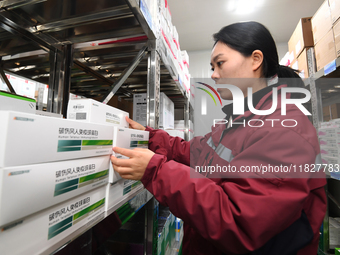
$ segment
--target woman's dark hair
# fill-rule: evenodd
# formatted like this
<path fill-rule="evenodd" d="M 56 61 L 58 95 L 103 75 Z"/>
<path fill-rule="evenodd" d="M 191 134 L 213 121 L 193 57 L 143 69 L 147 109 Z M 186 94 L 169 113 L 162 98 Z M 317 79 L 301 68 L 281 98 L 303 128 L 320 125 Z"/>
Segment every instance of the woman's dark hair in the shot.
<path fill-rule="evenodd" d="M 235 23 L 224 27 L 217 33 L 213 35 L 215 42 L 214 46 L 219 41 L 225 44 L 229 47 L 239 52 L 246 57 L 250 56 L 256 50 L 260 50 L 263 54 L 263 75 L 265 78 L 269 78 L 277 74 L 279 78 L 296 78 L 287 83 L 288 86 L 293 87 L 304 87 L 304 83 L 296 72 L 296 71 L 289 67 L 285 66 L 279 65 L 278 53 L 277 52 L 276 45 L 272 36 L 267 28 L 258 22 L 242 22 L 238 23 Z"/>

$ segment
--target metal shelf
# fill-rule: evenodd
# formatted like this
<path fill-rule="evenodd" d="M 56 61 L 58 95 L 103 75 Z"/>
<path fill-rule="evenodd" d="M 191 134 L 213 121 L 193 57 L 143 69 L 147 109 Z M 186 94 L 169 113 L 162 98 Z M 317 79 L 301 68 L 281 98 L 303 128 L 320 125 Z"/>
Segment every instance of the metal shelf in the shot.
<path fill-rule="evenodd" d="M 11 71 L 21 76 L 50 85 L 53 73 L 51 66 L 51 51 L 63 50 L 63 46 L 72 44 L 73 63 L 72 61 L 70 92 L 85 97 L 97 99 L 103 96 L 110 90 L 110 86 L 115 82 L 143 46 L 150 40 L 156 40 L 157 34 L 152 30 L 139 7 L 139 1 L 133 0 L 120 0 L 116 1 L 102 0 L 98 1 L 82 0 L 65 1 L 63 0 L 33 1 L 8 0 L 1 3 L 3 8 L 0 12 L 0 41 L 2 45 L 0 52 L 4 71 Z M 167 60 L 164 54 L 160 54 L 164 65 L 161 66 L 161 91 L 167 94 L 174 102 L 176 108 L 182 108 L 185 103 L 185 94 L 178 81 L 178 75 L 174 66 L 173 60 Z M 147 89 L 146 83 L 147 67 L 147 58 L 144 58 L 136 69 L 117 92 L 116 95 L 127 100 L 132 100 L 133 93 L 144 93 Z M 93 70 L 83 68 L 76 63 L 80 63 Z"/>
<path fill-rule="evenodd" d="M 149 99 L 148 113 L 153 119 L 149 120 L 150 127 L 158 128 L 157 117 L 158 105 L 157 94 L 164 91 L 174 103 L 176 108 L 186 108 L 188 103 L 185 92 L 180 83 L 175 61 L 167 48 L 163 38 L 158 39 L 158 31 L 151 30 L 158 26 L 153 26 L 140 9 L 140 0 L 93 0 L 2 0 L 0 4 L 0 71 L 8 71 L 41 83 L 49 84 L 48 111 L 60 114 L 66 109 L 69 92 L 98 100 L 107 94 L 121 75 L 145 46 L 148 46 L 148 53 L 141 61 L 119 88 L 115 95 L 126 100 L 131 100 L 134 93 L 148 93 Z M 106 213 L 90 224 L 79 229 L 66 238 L 46 250 L 44 254 L 54 253 L 81 235 L 113 213 L 118 211 L 127 203 L 140 198 L 146 191 L 140 187 L 118 203 Z M 149 208 L 147 232 L 153 231 L 152 216 L 153 208 Z M 150 254 L 150 237 L 147 237 L 146 254 Z M 151 198 L 147 196 L 147 200 L 139 206 L 137 210 Z M 136 211 L 131 211 L 130 216 Z M 152 232 L 147 235 L 152 237 Z"/>

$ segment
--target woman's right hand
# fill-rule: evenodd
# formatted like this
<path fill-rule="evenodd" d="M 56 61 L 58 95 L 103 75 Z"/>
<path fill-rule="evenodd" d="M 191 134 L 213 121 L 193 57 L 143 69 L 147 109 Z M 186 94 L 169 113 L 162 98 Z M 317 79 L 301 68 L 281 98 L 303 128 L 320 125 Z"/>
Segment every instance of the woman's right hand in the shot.
<path fill-rule="evenodd" d="M 136 130 L 140 130 L 144 131 L 146 128 L 142 125 L 137 122 L 136 122 L 132 120 L 128 117 L 126 115 L 125 119 L 126 117 L 126 120 L 129 124 L 129 128 L 136 129 Z"/>

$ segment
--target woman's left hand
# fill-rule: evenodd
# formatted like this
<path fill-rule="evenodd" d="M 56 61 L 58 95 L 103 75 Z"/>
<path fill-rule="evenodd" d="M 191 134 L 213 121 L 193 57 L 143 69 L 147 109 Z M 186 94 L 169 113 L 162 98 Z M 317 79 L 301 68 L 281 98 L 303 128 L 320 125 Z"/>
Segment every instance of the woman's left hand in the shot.
<path fill-rule="evenodd" d="M 128 159 L 124 159 L 118 158 L 111 156 L 112 165 L 115 171 L 118 172 L 121 177 L 125 179 L 137 180 L 141 180 L 149 163 L 149 162 L 155 153 L 148 149 L 140 148 L 136 148 L 132 150 L 118 147 L 114 147 L 113 150 L 115 152 L 123 155 L 130 158 Z"/>

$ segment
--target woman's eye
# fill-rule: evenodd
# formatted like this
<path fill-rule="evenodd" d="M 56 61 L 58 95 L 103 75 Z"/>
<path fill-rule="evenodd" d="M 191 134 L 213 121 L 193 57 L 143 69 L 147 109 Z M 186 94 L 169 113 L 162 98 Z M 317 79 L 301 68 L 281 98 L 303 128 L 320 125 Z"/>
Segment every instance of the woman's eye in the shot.
<path fill-rule="evenodd" d="M 220 61 L 216 63 L 219 68 L 223 63 L 223 61 Z"/>

